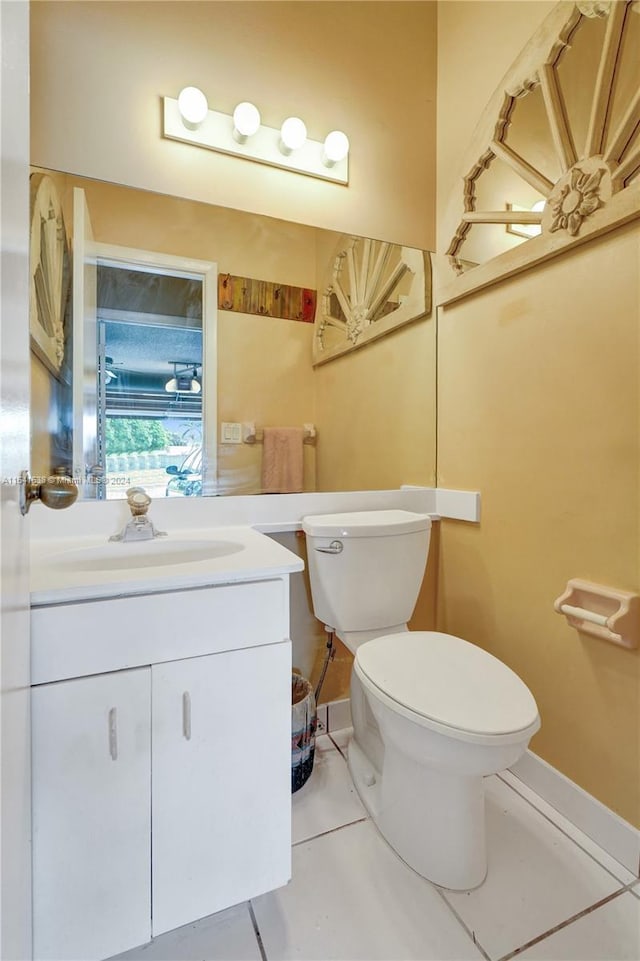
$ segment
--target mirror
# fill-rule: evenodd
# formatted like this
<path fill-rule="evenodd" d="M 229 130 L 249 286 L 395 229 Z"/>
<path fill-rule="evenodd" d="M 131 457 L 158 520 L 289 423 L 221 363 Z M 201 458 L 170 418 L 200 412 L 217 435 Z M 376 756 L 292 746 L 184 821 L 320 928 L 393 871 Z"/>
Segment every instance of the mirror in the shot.
<path fill-rule="evenodd" d="M 152 496 L 222 495 L 345 489 L 433 483 L 432 475 L 398 464 L 399 480 L 389 483 L 380 453 L 393 451 L 394 441 L 388 439 L 388 423 L 408 424 L 406 405 L 417 426 L 428 418 L 409 389 L 404 399 L 402 361 L 421 349 L 415 341 L 417 327 L 435 344 L 434 322 L 430 322 L 430 257 L 422 252 L 272 218 L 37 168 L 32 176 L 51 180 L 60 199 L 67 281 L 60 366 L 49 364 L 32 336 L 32 471 L 45 475 L 55 466 L 67 466 L 82 483 L 84 497 L 121 498 L 129 486 L 144 486 Z M 363 483 L 352 463 L 350 480 L 335 468 L 355 451 L 351 412 L 337 405 L 338 382 L 355 385 L 362 380 L 368 392 L 376 381 L 382 395 L 369 403 L 370 458 L 362 470 L 371 481 Z M 291 442 L 302 468 L 289 488 L 265 476 L 267 428 L 295 428 Z M 340 305 L 331 286 L 337 250 L 348 250 Z M 363 293 L 369 275 L 368 300 L 376 309 L 362 315 L 357 337 L 352 326 L 358 292 Z M 435 389 L 435 348 L 421 359 L 421 390 L 426 376 Z M 42 218 L 38 213 L 31 234 L 38 235 Z M 397 362 L 389 364 L 391 340 Z M 420 451 L 421 465 L 433 459 Z M 424 426 L 426 448 L 432 429 Z"/>

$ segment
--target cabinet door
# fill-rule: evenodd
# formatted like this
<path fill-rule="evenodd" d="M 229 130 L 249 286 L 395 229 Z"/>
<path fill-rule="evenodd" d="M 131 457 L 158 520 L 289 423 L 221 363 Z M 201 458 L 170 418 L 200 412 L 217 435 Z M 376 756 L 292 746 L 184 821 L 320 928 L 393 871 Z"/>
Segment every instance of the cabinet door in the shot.
<path fill-rule="evenodd" d="M 33 864 L 34 958 L 89 961 L 113 955 L 150 939 L 150 668 L 145 668 L 43 685 L 32 690 Z"/>
<path fill-rule="evenodd" d="M 152 844 L 153 936 L 280 886 L 290 879 L 291 808 L 290 777 L 291 741 L 290 642 L 276 644 L 152 666 L 152 800 L 153 834 Z"/>

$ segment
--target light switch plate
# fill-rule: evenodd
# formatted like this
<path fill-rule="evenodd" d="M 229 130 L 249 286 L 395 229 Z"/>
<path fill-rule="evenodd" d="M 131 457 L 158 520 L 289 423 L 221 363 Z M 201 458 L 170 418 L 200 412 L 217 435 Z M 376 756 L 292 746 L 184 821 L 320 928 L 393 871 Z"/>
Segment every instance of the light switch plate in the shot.
<path fill-rule="evenodd" d="M 241 423 L 237 422 L 221 422 L 221 443 L 226 444 L 238 444 L 242 443 L 242 430 Z"/>

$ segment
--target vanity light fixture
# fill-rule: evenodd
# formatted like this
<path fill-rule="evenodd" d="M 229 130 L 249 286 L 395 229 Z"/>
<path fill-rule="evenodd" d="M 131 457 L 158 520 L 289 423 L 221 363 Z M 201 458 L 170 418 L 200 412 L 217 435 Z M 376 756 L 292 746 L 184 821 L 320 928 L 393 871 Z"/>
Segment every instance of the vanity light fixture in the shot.
<path fill-rule="evenodd" d="M 298 150 L 304 145 L 307 139 L 307 131 L 306 126 L 300 118 L 296 117 L 289 117 L 282 123 L 280 134 L 280 149 L 286 156 L 290 155 L 293 151 Z"/>
<path fill-rule="evenodd" d="M 193 393 L 197 394 L 201 392 L 201 385 L 197 377 L 197 368 L 201 365 L 190 362 L 169 362 L 173 367 L 173 376 L 165 385 L 165 391 L 172 393 Z"/>
<path fill-rule="evenodd" d="M 255 105 L 247 101 L 238 104 L 232 115 L 208 109 L 205 94 L 196 88 L 189 87 L 182 90 L 178 99 L 163 97 L 163 137 L 223 153 L 344 185 L 348 184 L 348 165 L 349 143 L 347 136 L 340 131 L 332 131 L 323 142 L 308 139 L 305 123 L 299 117 L 288 117 L 279 129 L 261 123 L 260 112 Z"/>
<path fill-rule="evenodd" d="M 334 130 L 327 135 L 324 142 L 323 161 L 327 167 L 332 167 L 347 157 L 349 150 L 349 141 L 347 136 L 342 131 Z"/>
<path fill-rule="evenodd" d="M 255 105 L 246 101 L 237 105 L 234 111 L 233 116 L 234 129 L 233 132 L 234 139 L 239 143 L 245 143 L 249 137 L 253 136 L 260 128 L 261 119 L 259 111 Z"/>
<path fill-rule="evenodd" d="M 193 86 L 189 86 L 182 89 L 178 97 L 178 109 L 183 122 L 188 129 L 195 130 L 200 126 L 206 117 L 208 112 L 208 104 L 205 94 L 198 88 Z"/>

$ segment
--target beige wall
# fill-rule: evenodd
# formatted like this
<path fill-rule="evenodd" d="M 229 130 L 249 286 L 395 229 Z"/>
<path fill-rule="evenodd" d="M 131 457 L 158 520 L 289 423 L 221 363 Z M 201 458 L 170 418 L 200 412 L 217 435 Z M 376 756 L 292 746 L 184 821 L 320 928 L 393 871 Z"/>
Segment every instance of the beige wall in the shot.
<path fill-rule="evenodd" d="M 31 20 L 32 163 L 44 166 L 334 229 L 430 249 L 434 247 L 436 4 L 432 2 L 266 2 L 98 2 L 33 0 Z M 175 96 L 189 82 L 203 88 L 213 108 L 230 114 L 241 99 L 255 100 L 267 125 L 279 126 L 288 114 L 304 117 L 311 137 L 320 140 L 334 127 L 346 130 L 352 143 L 349 188 L 163 139 L 160 134 L 161 96 Z"/>
<path fill-rule="evenodd" d="M 530 686 L 539 704 L 543 727 L 532 743 L 533 750 L 629 821 L 640 825 L 640 659 L 638 654 L 579 634 L 553 611 L 553 602 L 572 576 L 631 590 L 640 590 L 638 545 L 640 505 L 638 394 L 639 281 L 639 228 L 628 227 L 440 311 L 438 371 L 438 485 L 481 490 L 483 515 L 479 526 L 443 521 L 441 530 L 438 604 L 440 628 L 477 642 L 512 666 Z M 545 3 L 450 3 L 440 6 L 438 156 L 443 185 L 453 183 L 450 172 L 484 102 L 550 5 Z M 438 194 L 439 207 L 447 202 L 446 194 Z"/>
<path fill-rule="evenodd" d="M 161 194 L 73 176 L 52 175 L 60 190 L 67 229 L 72 222 L 72 189 L 79 185 L 85 192 L 95 238 L 103 242 L 216 262 L 220 273 L 227 272 L 302 286 L 315 286 L 316 270 L 316 229 L 299 224 Z"/>
<path fill-rule="evenodd" d="M 54 397 L 54 386 L 52 376 L 44 365 L 32 351 L 30 357 L 31 403 L 31 429 L 30 470 L 32 475 L 43 476 L 48 476 L 54 466 L 54 457 L 52 449 L 52 429 L 51 418 L 55 418 Z"/>
<path fill-rule="evenodd" d="M 322 429 L 322 455 L 318 461 L 318 487 L 322 490 L 351 490 L 396 488 L 403 484 L 433 486 L 435 479 L 435 314 L 396 331 L 382 339 L 315 369 L 317 420 Z"/>
<path fill-rule="evenodd" d="M 301 426 L 305 423 L 316 423 L 311 358 L 312 325 L 300 322 L 218 311 L 218 421 L 253 421 L 259 426 Z M 218 473 L 220 485 L 225 493 L 259 493 L 261 486 L 262 444 L 218 446 Z M 316 447 L 306 443 L 303 448 L 304 462 L 304 490 L 316 490 Z"/>

